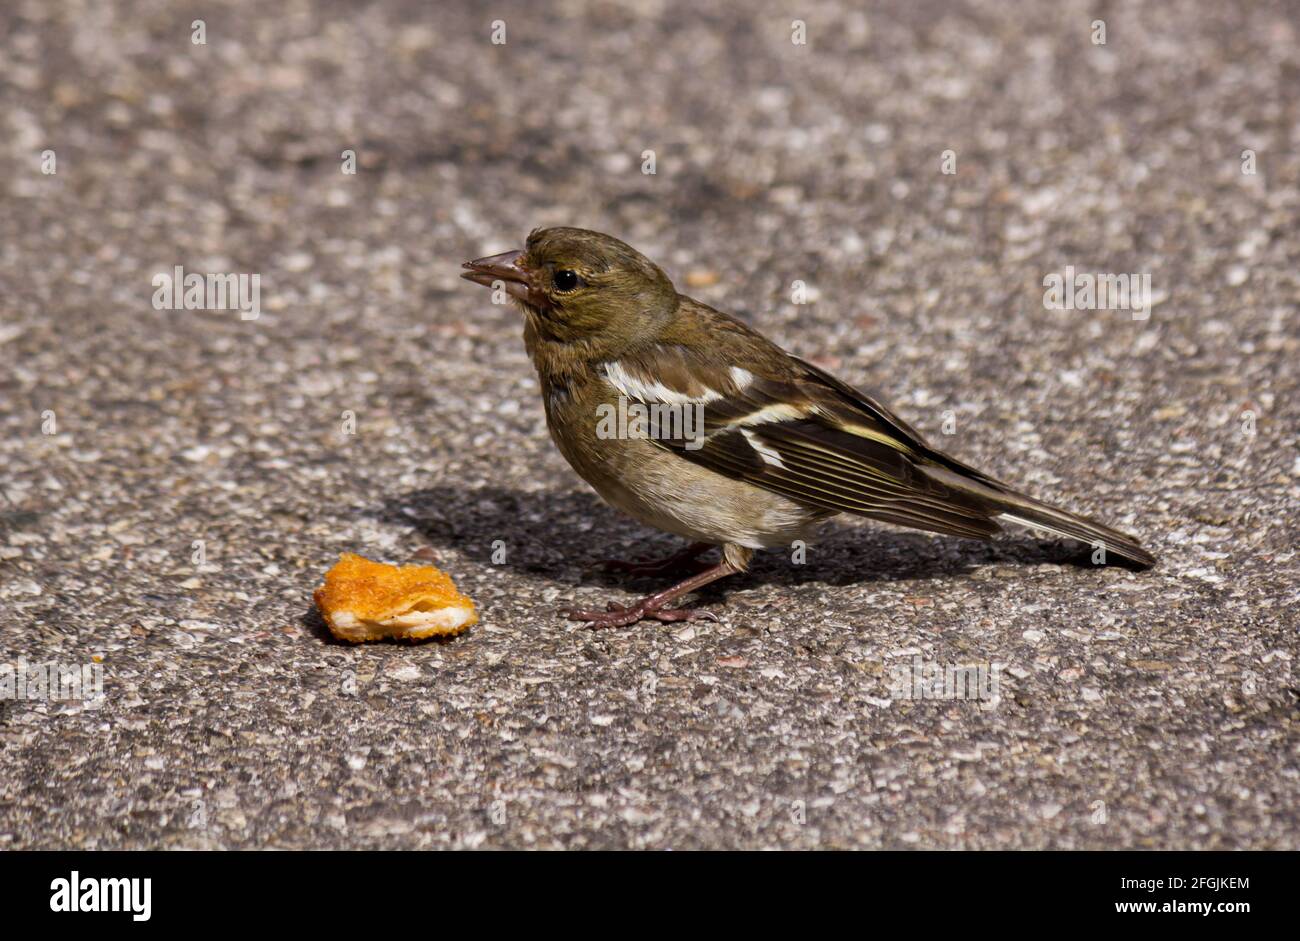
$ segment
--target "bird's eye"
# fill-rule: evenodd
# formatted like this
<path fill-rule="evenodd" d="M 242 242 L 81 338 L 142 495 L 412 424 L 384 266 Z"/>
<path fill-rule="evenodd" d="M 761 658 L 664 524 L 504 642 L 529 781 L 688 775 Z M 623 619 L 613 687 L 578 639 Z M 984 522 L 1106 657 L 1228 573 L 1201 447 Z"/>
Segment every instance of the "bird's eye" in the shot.
<path fill-rule="evenodd" d="M 554 286 L 558 291 L 565 292 L 572 291 L 578 286 L 579 280 L 577 274 L 573 270 L 567 269 L 557 269 L 553 275 L 553 282 Z"/>

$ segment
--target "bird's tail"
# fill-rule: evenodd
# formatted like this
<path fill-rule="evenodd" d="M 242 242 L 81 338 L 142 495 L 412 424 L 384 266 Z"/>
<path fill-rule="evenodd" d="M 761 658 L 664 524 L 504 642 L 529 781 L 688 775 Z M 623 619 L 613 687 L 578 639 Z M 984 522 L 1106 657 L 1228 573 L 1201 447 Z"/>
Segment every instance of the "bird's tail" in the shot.
<path fill-rule="evenodd" d="M 1136 567 L 1147 568 L 1155 564 L 1157 558 L 1142 547 L 1135 538 L 1089 519 L 1050 506 L 1019 494 L 1013 494 L 1015 499 L 1008 501 L 1007 509 L 997 516 L 995 520 L 1082 541 L 1103 549 L 1105 553 L 1116 555 Z"/>
<path fill-rule="evenodd" d="M 956 473 L 952 469 L 927 467 L 926 472 L 948 484 L 978 495 L 993 505 L 993 520 L 1076 540 L 1104 549 L 1106 554 L 1116 556 L 1134 567 L 1147 568 L 1155 564 L 1157 558 L 1142 547 L 1135 538 L 1095 521 L 1052 506 L 1013 490 L 998 482 L 980 475 L 973 477 Z M 971 472 L 964 465 L 957 465 L 961 470 Z"/>

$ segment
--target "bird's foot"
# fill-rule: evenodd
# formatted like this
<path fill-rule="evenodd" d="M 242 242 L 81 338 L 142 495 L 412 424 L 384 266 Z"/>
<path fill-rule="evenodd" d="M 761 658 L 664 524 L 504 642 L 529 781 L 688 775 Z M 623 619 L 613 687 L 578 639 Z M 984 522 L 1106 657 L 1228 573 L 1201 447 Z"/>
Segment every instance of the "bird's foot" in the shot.
<path fill-rule="evenodd" d="M 649 596 L 630 606 L 609 603 L 605 611 L 574 609 L 562 609 L 560 614 L 569 619 L 585 621 L 593 629 L 625 626 L 647 619 L 671 622 L 700 619 L 718 620 L 717 615 L 711 612 L 690 608 L 667 608 L 669 604 L 721 578 L 735 573 L 739 569 L 725 559 L 704 571 L 694 575 L 669 588 Z M 696 548 L 706 544 L 695 544 L 687 551 L 697 555 L 704 550 Z"/>
<path fill-rule="evenodd" d="M 704 620 L 719 621 L 718 616 L 712 612 L 696 608 L 669 608 L 655 604 L 652 596 L 633 605 L 625 606 L 610 602 L 604 611 L 565 608 L 559 613 L 567 619 L 587 622 L 586 627 L 596 629 L 628 626 L 643 620 L 655 620 L 663 622 L 674 622 L 694 620 Z"/>

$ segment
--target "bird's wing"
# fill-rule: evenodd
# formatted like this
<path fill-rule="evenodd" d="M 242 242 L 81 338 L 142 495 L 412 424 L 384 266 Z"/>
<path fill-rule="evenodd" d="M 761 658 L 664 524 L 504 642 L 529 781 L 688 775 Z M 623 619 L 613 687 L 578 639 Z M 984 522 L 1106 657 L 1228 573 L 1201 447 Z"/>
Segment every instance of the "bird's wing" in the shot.
<path fill-rule="evenodd" d="M 923 455 L 925 463 L 941 466 L 969 477 L 973 480 L 999 490 L 1007 489 L 1007 485 L 976 469 L 930 447 L 918 432 L 877 399 L 845 383 L 811 363 L 796 357 L 789 357 L 806 372 L 808 380 L 821 385 L 832 392 L 851 408 L 860 411 L 883 425 L 893 429 L 898 439 L 906 444 L 914 454 Z"/>
<path fill-rule="evenodd" d="M 913 429 L 878 402 L 801 360 L 786 359 L 780 377 L 761 376 L 737 367 L 717 366 L 684 347 L 662 345 L 636 356 L 602 364 L 606 378 L 621 394 L 648 407 L 660 406 L 660 421 L 651 423 L 650 435 L 656 443 L 689 461 L 814 507 L 851 513 L 926 530 L 984 539 L 999 531 L 995 508 L 984 496 L 932 476 L 925 469 L 936 454 Z"/>
<path fill-rule="evenodd" d="M 865 416 L 893 435 L 906 449 L 905 453 L 913 468 L 929 485 L 942 487 L 945 493 L 968 511 L 984 514 L 986 524 L 997 532 L 1000 523 L 1010 523 L 1036 531 L 1050 533 L 1104 548 L 1139 567 L 1147 567 L 1156 563 L 1156 558 L 1129 535 L 1099 522 L 1045 503 L 1019 491 L 927 445 L 920 435 L 875 399 L 847 385 L 809 363 L 794 358 L 795 364 L 806 373 L 800 387 L 817 389 L 812 396 L 828 412 L 851 424 Z M 833 406 L 825 408 L 825 391 L 832 393 L 837 403 L 849 407 L 847 418 Z"/>

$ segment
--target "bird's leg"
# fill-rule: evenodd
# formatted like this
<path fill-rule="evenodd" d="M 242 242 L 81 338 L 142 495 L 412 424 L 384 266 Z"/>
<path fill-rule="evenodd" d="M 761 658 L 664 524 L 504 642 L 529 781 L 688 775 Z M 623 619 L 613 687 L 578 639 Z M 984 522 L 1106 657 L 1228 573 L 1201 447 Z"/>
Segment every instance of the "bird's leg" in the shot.
<path fill-rule="evenodd" d="M 675 574 L 684 570 L 699 573 L 708 570 L 711 566 L 707 563 L 697 561 L 697 557 L 713 547 L 710 543 L 696 542 L 690 544 L 672 555 L 655 561 L 631 562 L 613 559 L 604 560 L 600 565 L 607 571 L 638 575 L 654 576 Z"/>
<path fill-rule="evenodd" d="M 665 608 L 669 603 L 720 578 L 743 571 L 743 567 L 727 559 L 724 553 L 723 561 L 698 574 L 692 576 L 669 588 L 649 596 L 630 606 L 622 606 L 611 602 L 606 611 L 562 609 L 560 613 L 568 619 L 585 621 L 592 629 L 627 626 L 645 618 L 668 622 L 698 619 L 719 620 L 712 612 L 689 608 Z"/>

